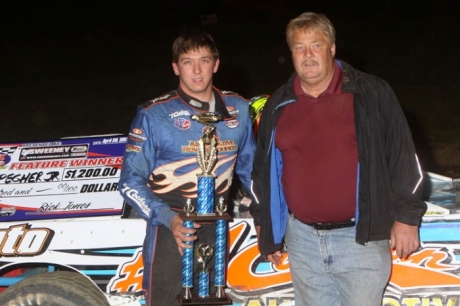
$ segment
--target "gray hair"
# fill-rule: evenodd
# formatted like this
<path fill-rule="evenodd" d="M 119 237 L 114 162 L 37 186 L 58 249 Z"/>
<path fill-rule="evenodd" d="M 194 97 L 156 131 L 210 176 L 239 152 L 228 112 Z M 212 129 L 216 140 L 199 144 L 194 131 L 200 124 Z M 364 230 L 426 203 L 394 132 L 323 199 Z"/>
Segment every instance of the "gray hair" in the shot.
<path fill-rule="evenodd" d="M 324 35 L 329 41 L 331 45 L 335 43 L 335 31 L 334 27 L 329 19 L 325 15 L 312 12 L 306 12 L 295 18 L 291 20 L 287 26 L 286 33 L 286 40 L 290 48 L 292 43 L 294 32 L 299 31 L 307 31 L 311 30 L 314 31 L 318 31 Z"/>

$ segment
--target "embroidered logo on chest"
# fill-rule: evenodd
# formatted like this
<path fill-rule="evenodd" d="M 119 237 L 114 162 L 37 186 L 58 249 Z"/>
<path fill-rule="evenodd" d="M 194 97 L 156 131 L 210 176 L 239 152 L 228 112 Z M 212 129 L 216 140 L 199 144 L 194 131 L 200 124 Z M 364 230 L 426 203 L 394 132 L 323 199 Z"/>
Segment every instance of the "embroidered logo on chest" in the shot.
<path fill-rule="evenodd" d="M 184 130 L 185 130 L 189 129 L 191 125 L 191 121 L 187 119 L 183 118 L 175 118 L 174 121 L 174 126 L 179 129 Z"/>
<path fill-rule="evenodd" d="M 230 121 L 225 121 L 225 125 L 229 128 L 236 128 L 238 127 L 240 122 L 237 120 L 228 120 Z"/>

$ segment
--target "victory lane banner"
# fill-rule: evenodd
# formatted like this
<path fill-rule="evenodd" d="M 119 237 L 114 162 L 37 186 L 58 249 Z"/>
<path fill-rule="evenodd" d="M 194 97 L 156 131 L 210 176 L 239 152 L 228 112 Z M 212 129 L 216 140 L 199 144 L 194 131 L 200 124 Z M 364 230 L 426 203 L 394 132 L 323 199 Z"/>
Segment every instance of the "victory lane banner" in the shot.
<path fill-rule="evenodd" d="M 118 184 L 124 152 L 128 136 L 122 135 L 108 135 L 91 137 L 69 138 L 45 142 L 31 142 L 4 144 L 0 144 L 0 222 L 7 221 L 14 221 L 115 215 L 122 215 L 123 201 L 118 192 Z"/>

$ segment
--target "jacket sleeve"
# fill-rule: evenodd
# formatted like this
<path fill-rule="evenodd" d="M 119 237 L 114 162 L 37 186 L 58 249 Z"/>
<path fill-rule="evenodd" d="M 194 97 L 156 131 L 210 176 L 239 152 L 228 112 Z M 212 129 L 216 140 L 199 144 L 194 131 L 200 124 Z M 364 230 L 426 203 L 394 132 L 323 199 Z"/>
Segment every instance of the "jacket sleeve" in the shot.
<path fill-rule="evenodd" d="M 260 119 L 260 123 L 258 131 L 257 141 L 252 174 L 252 192 L 254 197 L 259 205 L 259 209 L 258 220 L 254 220 L 256 224 L 260 224 L 260 231 L 258 237 L 258 242 L 259 250 L 262 255 L 269 255 L 283 248 L 283 243 L 275 243 L 271 215 L 270 192 L 271 188 L 270 183 L 270 162 L 269 155 L 271 136 L 272 131 L 271 124 L 273 120 L 273 111 L 271 102 L 275 94 L 270 97 L 266 103 Z"/>
<path fill-rule="evenodd" d="M 264 175 L 264 165 L 266 166 L 267 161 L 266 157 L 268 148 L 266 148 L 265 143 L 265 136 L 267 132 L 265 126 L 264 121 L 262 116 L 260 120 L 260 124 L 259 126 L 253 165 L 252 173 L 251 177 L 252 181 L 251 191 L 254 199 L 259 206 L 259 213 L 257 217 L 254 222 L 257 224 L 261 224 L 261 213 L 269 208 L 264 197 L 263 179 Z M 269 188 L 269 186 L 265 186 L 265 188 Z"/>
<path fill-rule="evenodd" d="M 383 128 L 386 133 L 384 138 L 391 183 L 391 187 L 394 199 L 393 204 L 394 206 L 395 220 L 410 225 L 419 225 L 427 207 L 425 202 L 421 200 L 422 182 L 423 176 L 416 152 L 410 129 L 406 119 L 398 101 L 393 91 L 385 81 L 380 93 L 388 103 L 381 105 L 385 118 L 386 126 Z"/>
<path fill-rule="evenodd" d="M 177 214 L 171 210 L 169 205 L 157 197 L 148 185 L 149 177 L 151 176 L 156 164 L 157 145 L 158 137 L 152 125 L 154 119 L 149 117 L 143 110 L 140 110 L 132 122 L 127 144 L 124 155 L 120 179 L 119 183 L 121 195 L 128 204 L 133 207 L 142 218 L 154 225 L 164 225 L 170 228 L 170 221 Z"/>

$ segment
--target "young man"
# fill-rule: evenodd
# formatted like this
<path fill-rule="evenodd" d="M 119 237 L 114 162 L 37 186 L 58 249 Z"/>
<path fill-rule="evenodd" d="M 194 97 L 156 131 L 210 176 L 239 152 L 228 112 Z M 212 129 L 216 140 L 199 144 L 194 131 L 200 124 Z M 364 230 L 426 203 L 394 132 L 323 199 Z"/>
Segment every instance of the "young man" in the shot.
<path fill-rule="evenodd" d="M 219 53 L 212 38 L 208 33 L 198 30 L 191 30 L 181 35 L 174 41 L 172 49 L 173 58 L 172 67 L 174 72 L 179 78 L 179 87 L 175 90 L 171 91 L 141 105 L 132 123 L 124 159 L 120 181 L 120 190 L 123 197 L 147 223 L 147 231 L 143 247 L 144 275 L 143 287 L 145 292 L 147 305 L 178 305 L 177 297 L 181 292 L 181 258 L 184 248 L 191 248 L 186 242 L 192 241 L 214 245 L 214 223 L 200 225 L 195 222 L 195 229 L 185 228 L 179 214 L 189 198 L 196 208 L 197 193 L 197 176 L 201 171 L 197 162 L 198 141 L 203 135 L 205 125 L 191 119 L 192 115 L 212 112 L 221 116 L 225 119 L 214 124 L 217 138 L 218 161 L 213 170 L 216 176 L 215 183 L 216 204 L 221 195 L 227 199 L 234 171 L 238 176 L 244 187 L 249 188 L 255 143 L 251 125 L 248 102 L 240 96 L 232 92 L 219 90 L 213 86 L 213 74 L 217 72 L 219 67 Z M 211 271 L 213 266 L 212 262 L 208 264 Z"/>
<path fill-rule="evenodd" d="M 358 71 L 343 61 L 334 59 L 336 51 L 334 26 L 323 14 L 305 13 L 290 21 L 287 27 L 287 41 L 291 51 L 295 72 L 288 81 L 273 93 L 265 105 L 258 132 L 253 178 L 254 193 L 261 205 L 259 247 L 262 254 L 275 265 L 279 263 L 283 246 L 287 250 L 297 306 L 305 305 L 380 306 L 391 269 L 391 250 L 395 250 L 398 257 L 406 258 L 419 247 L 418 227 L 427 206 L 420 198 L 422 175 L 409 128 L 393 91 L 386 82 L 374 76 Z"/>

